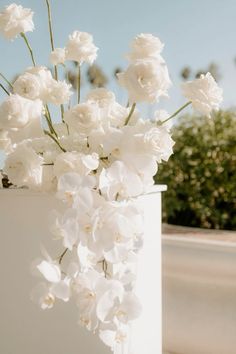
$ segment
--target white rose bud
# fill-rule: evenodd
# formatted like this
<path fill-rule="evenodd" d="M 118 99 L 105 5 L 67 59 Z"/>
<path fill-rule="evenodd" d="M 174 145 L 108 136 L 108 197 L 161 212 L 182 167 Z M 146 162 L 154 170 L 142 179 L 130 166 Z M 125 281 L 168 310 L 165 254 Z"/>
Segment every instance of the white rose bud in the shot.
<path fill-rule="evenodd" d="M 54 65 L 63 64 L 65 61 L 65 48 L 56 48 L 55 50 L 51 52 L 50 58 L 50 62 Z"/>
<path fill-rule="evenodd" d="M 205 74 L 207 75 L 201 75 L 199 79 L 187 82 L 182 84 L 182 88 L 183 94 L 188 100 L 192 102 L 192 107 L 201 113 L 210 117 L 212 110 L 219 110 L 220 103 L 222 102 L 223 98 L 222 93 L 223 95 L 223 90 L 219 87 L 214 79 L 210 73 Z"/>
<path fill-rule="evenodd" d="M 47 101 L 56 105 L 58 105 L 68 103 L 69 100 L 72 94 L 72 91 L 70 91 L 71 87 L 71 85 L 66 83 L 65 81 L 60 81 L 52 80 L 48 89 L 48 92 Z"/>
<path fill-rule="evenodd" d="M 75 131 L 79 133 L 83 133 L 88 135 L 92 130 L 98 128 L 100 124 L 100 113 L 98 108 L 95 104 L 83 103 L 75 106 L 71 109 L 69 111 L 65 112 L 64 118 L 68 125 L 72 127 Z"/>
<path fill-rule="evenodd" d="M 69 60 L 75 61 L 81 64 L 84 62 L 91 64 L 94 62 L 97 56 L 97 52 L 98 48 L 93 44 L 93 37 L 89 33 L 83 32 L 75 31 L 69 36 L 69 40 L 65 49 L 66 51 L 66 59 Z"/>
<path fill-rule="evenodd" d="M 6 38 L 11 40 L 21 33 L 24 33 L 29 31 L 33 31 L 34 27 L 34 24 L 32 20 L 33 14 L 32 10 L 27 8 L 23 8 L 21 5 L 17 5 L 13 3 L 5 8 L 4 10 L 0 12 L 0 31 L 3 35 Z"/>
<path fill-rule="evenodd" d="M 164 45 L 160 40 L 158 37 L 155 37 L 151 34 L 143 34 L 143 33 L 135 37 L 135 38 L 131 44 L 131 52 L 128 56 L 128 57 L 130 61 L 134 61 L 140 59 L 144 59 L 153 58 L 158 59 L 160 58 L 160 54 L 164 46 Z"/>
<path fill-rule="evenodd" d="M 115 97 L 114 93 L 104 88 L 98 88 L 91 90 L 87 96 L 86 99 L 88 102 L 96 103 L 99 107 L 100 108 L 105 108 L 114 104 L 115 102 Z"/>
<path fill-rule="evenodd" d="M 157 60 L 148 59 L 146 60 L 139 60 L 135 62 L 130 64 L 130 65 L 125 72 L 118 74 L 118 79 L 120 84 L 127 89 L 129 96 L 130 103 L 139 102 L 146 102 L 153 103 L 157 101 L 160 97 L 164 96 L 164 97 L 168 96 L 167 91 L 171 84 L 167 67 L 165 63 L 161 61 Z"/>

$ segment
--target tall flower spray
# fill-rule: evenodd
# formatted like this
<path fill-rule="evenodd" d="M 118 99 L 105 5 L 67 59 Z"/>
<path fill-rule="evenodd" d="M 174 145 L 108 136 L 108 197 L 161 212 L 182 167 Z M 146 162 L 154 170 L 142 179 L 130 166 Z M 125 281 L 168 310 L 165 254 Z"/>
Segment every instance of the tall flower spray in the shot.
<path fill-rule="evenodd" d="M 32 299 L 38 303 L 42 309 L 51 309 L 57 301 L 67 302 L 73 297 L 78 307 L 80 324 L 98 334 L 101 340 L 113 350 L 128 339 L 130 324 L 140 315 L 141 305 L 134 292 L 136 262 L 143 243 L 143 223 L 142 212 L 136 203 L 136 197 L 147 192 L 153 184 L 153 176 L 157 173 L 158 164 L 169 159 L 174 144 L 167 122 L 190 104 L 200 112 L 210 116 L 212 109 L 218 109 L 222 98 L 222 91 L 209 73 L 192 82 L 183 84 L 183 94 L 189 100 L 172 115 L 162 111 L 155 112 L 153 119 L 143 121 L 137 108 L 137 102 L 155 103 L 162 97 L 168 97 L 168 90 L 171 84 L 166 63 L 162 56 L 163 42 L 150 34 L 141 34 L 133 40 L 128 58 L 129 64 L 126 70 L 118 75 L 119 82 L 128 92 L 130 106 L 124 107 L 117 102 L 114 94 L 106 89 L 97 89 L 90 91 L 84 101 L 80 103 L 80 69 L 83 63 L 92 64 L 96 58 L 98 48 L 94 45 L 92 36 L 86 32 L 74 31 L 63 48 L 55 48 L 54 44 L 50 2 L 46 0 L 51 47 L 50 60 L 54 68 L 52 72 L 46 67 L 36 65 L 36 61 L 26 33 L 34 29 L 33 12 L 15 4 L 7 6 L 0 14 L 0 32 L 8 39 L 14 39 L 19 36 L 24 40 L 32 63 L 12 84 L 0 72 L 0 86 L 7 96 L 0 105 L 0 146 L 6 153 L 4 171 L 13 185 L 55 194 L 63 204 L 63 211 L 54 212 L 54 221 L 51 229 L 54 239 L 61 243 L 63 250 L 60 256 L 55 258 L 44 252 L 36 268 L 43 281 L 32 291 Z M 68 82 L 59 80 L 59 68 L 63 68 L 70 60 L 78 62 L 78 77 L 77 104 L 71 105 L 72 89 Z M 49 103 L 60 107 L 62 123 L 55 123 L 49 109 Z"/>

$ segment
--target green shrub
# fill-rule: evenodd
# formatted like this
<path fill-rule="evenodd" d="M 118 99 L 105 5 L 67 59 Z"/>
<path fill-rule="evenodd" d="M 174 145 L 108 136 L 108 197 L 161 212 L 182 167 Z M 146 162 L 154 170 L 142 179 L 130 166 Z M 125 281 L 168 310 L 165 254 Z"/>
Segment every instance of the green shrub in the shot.
<path fill-rule="evenodd" d="M 195 227 L 236 230 L 236 113 L 229 111 L 226 112 L 220 111 L 210 119 L 206 117 L 192 116 L 185 116 L 180 118 L 178 123 L 173 129 L 173 138 L 176 143 L 174 147 L 174 153 L 167 163 L 159 166 L 159 170 L 155 178 L 157 183 L 163 183 L 168 185 L 168 191 L 164 193 L 163 204 L 163 217 L 166 222 L 179 225 L 183 225 Z"/>

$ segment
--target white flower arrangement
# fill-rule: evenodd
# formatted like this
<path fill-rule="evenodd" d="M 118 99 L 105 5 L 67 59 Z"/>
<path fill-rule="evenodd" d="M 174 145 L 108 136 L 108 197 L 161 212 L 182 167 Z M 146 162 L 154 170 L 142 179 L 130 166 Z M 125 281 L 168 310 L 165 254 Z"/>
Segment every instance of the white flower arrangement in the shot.
<path fill-rule="evenodd" d="M 80 66 L 84 63 L 92 64 L 96 58 L 98 48 L 94 45 L 92 36 L 88 33 L 76 31 L 71 34 L 64 48 L 54 48 L 51 18 L 50 1 L 46 0 L 48 13 L 51 44 L 50 60 L 54 67 L 53 74 L 47 67 L 37 66 L 32 49 L 26 36 L 26 32 L 34 30 L 33 12 L 15 4 L 6 7 L 0 14 L 0 32 L 9 40 L 21 35 L 27 46 L 33 66 L 28 68 L 11 84 L 2 73 L 0 85 L 7 97 L 0 105 L 0 146 L 6 153 L 4 171 L 13 185 L 53 193 L 65 204 L 63 213 L 56 212 L 51 232 L 62 243 L 64 250 L 59 258 L 53 259 L 45 251 L 42 259 L 36 265 L 37 270 L 44 280 L 32 291 L 32 299 L 38 303 L 42 309 L 50 309 L 58 299 L 67 303 L 73 296 L 79 309 L 80 323 L 88 329 L 98 333 L 102 341 L 112 349 L 127 339 L 130 323 L 138 317 L 141 311 L 141 305 L 134 292 L 136 261 L 143 242 L 143 232 L 142 211 L 136 206 L 136 197 L 145 193 L 153 184 L 153 176 L 157 173 L 158 164 L 167 160 L 172 153 L 174 142 L 171 137 L 168 121 L 190 104 L 201 113 L 209 115 L 213 109 L 218 109 L 222 98 L 222 91 L 209 73 L 192 82 L 183 84 L 183 94 L 189 101 L 170 116 L 164 111 L 157 111 L 152 120 L 143 120 L 140 116 L 136 103 L 143 102 L 153 103 L 166 96 L 171 83 L 165 61 L 161 55 L 163 45 L 159 39 L 149 34 L 141 34 L 134 39 L 128 57 L 129 65 L 125 72 L 118 74 L 119 83 L 128 91 L 130 105 L 124 107 L 117 102 L 113 93 L 102 88 L 91 91 L 83 103 L 80 102 Z M 69 60 L 78 62 L 78 78 L 77 105 L 71 106 L 70 100 L 73 93 L 70 83 L 59 80 L 58 65 L 63 68 Z M 62 123 L 54 123 L 48 105 L 50 103 L 61 107 Z M 4 82 L 10 86 L 10 93 Z"/>

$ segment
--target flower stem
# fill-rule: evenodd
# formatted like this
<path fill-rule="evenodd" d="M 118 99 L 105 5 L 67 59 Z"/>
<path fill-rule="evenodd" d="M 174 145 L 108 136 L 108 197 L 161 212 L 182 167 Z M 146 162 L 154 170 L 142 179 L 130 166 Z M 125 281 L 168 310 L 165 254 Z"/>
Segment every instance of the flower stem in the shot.
<path fill-rule="evenodd" d="M 161 122 L 161 126 L 162 125 L 179 114 L 179 113 L 192 103 L 193 102 L 189 101 L 182 106 L 175 112 L 169 117 L 163 121 Z"/>
<path fill-rule="evenodd" d="M 78 63 L 78 68 L 77 83 L 77 101 L 79 105 L 80 102 L 80 97 L 81 81 L 81 73 L 80 66 Z"/>
<path fill-rule="evenodd" d="M 44 130 L 44 133 L 50 137 L 58 146 L 63 152 L 67 152 L 66 151 L 61 145 L 58 139 L 52 134 L 48 131 L 46 130 Z"/>
<path fill-rule="evenodd" d="M 59 261 L 58 261 L 60 265 L 62 262 L 63 258 L 67 252 L 68 250 L 68 248 L 66 248 L 63 252 L 58 258 L 59 258 Z"/>
<path fill-rule="evenodd" d="M 6 94 L 10 96 L 10 94 L 6 88 L 0 83 L 0 87 L 4 90 Z"/>
<path fill-rule="evenodd" d="M 24 34 L 22 31 L 21 36 L 24 40 L 28 49 L 30 53 L 31 58 L 33 65 L 33 66 L 37 66 L 36 65 L 33 52 L 28 40 L 25 34 Z"/>
<path fill-rule="evenodd" d="M 51 11 L 50 0 L 46 0 L 47 9 L 48 15 L 48 20 L 49 30 L 50 38 L 51 48 L 53 52 L 55 48 L 54 43 L 53 33 L 52 26 L 52 20 Z M 57 81 L 58 81 L 58 72 L 56 64 L 54 67 L 54 76 Z"/>
<path fill-rule="evenodd" d="M 135 104 L 134 102 L 129 113 L 125 121 L 125 125 L 127 125 L 129 122 L 134 112 L 136 106 L 136 102 Z"/>
<path fill-rule="evenodd" d="M 53 125 L 50 112 L 47 103 L 45 106 L 45 117 L 47 121 L 48 125 L 49 128 L 51 133 L 53 134 L 58 138 L 57 132 L 55 130 L 53 126 Z"/>
<path fill-rule="evenodd" d="M 11 82 L 1 73 L 0 74 L 0 75 L 7 84 L 12 88 L 13 88 L 13 86 Z"/>

